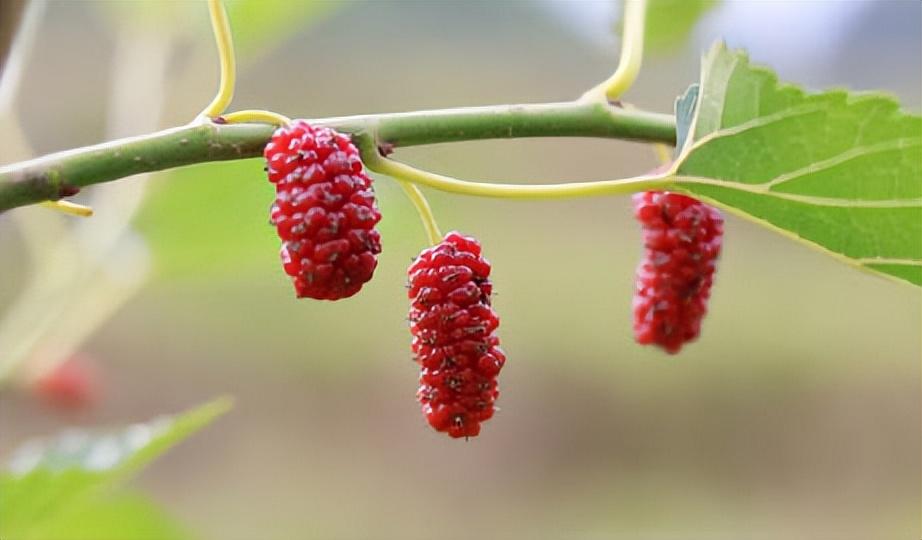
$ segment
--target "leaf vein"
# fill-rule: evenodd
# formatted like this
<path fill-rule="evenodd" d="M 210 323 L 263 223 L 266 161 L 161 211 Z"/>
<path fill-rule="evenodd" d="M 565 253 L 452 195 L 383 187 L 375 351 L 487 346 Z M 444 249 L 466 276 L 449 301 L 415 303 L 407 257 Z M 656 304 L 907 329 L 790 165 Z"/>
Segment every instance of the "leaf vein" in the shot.
<path fill-rule="evenodd" d="M 922 138 L 899 138 L 872 145 L 852 148 L 828 159 L 822 160 L 793 171 L 782 174 L 760 185 L 771 189 L 788 181 L 830 168 L 857 158 L 893 150 L 900 150 L 914 147 L 922 146 Z"/>
<path fill-rule="evenodd" d="M 710 133 L 694 141 L 686 153 L 689 154 L 700 147 L 714 140 L 740 134 L 750 130 L 766 126 L 776 122 L 807 115 L 823 111 L 828 108 L 828 104 L 810 104 L 783 110 L 772 114 L 757 117 L 732 127 L 720 129 Z"/>
<path fill-rule="evenodd" d="M 922 208 L 922 198 L 902 199 L 890 199 L 870 200 L 812 196 L 773 191 L 768 191 L 765 184 L 747 184 L 716 179 L 690 176 L 676 175 L 673 179 L 678 183 L 709 185 L 751 193 L 764 196 L 819 206 L 851 208 Z"/>

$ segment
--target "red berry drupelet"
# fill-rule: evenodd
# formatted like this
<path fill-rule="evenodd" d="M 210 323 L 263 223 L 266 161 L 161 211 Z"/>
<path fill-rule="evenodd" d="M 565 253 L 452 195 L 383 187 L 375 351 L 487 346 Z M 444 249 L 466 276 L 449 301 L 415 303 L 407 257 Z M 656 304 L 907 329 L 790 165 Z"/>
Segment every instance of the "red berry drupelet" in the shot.
<path fill-rule="evenodd" d="M 481 245 L 474 239 L 452 231 L 437 245 L 424 250 L 409 268 L 410 328 L 413 336 L 412 347 L 416 362 L 421 365 L 420 384 L 417 396 L 429 424 L 439 432 L 446 432 L 453 438 L 477 436 L 480 431 L 480 424 L 494 415 L 494 403 L 498 396 L 497 377 L 505 362 L 505 356 L 494 333 L 499 324 L 498 316 L 491 307 L 492 284 L 489 280 L 491 264 L 481 256 Z"/>
<path fill-rule="evenodd" d="M 276 187 L 276 199 L 271 208 L 270 223 L 275 226 L 282 241 L 281 256 L 285 272 L 292 277 L 297 296 L 331 300 L 346 298 L 355 294 L 371 279 L 377 264 L 376 255 L 381 252 L 380 236 L 375 227 L 382 216 L 377 208 L 371 179 L 365 172 L 358 150 L 347 136 L 325 127 L 314 127 L 303 120 L 296 120 L 292 124 L 279 128 L 265 148 L 268 178 Z"/>
<path fill-rule="evenodd" d="M 684 344 L 698 337 L 702 320 L 705 314 L 722 241 L 723 219 L 716 210 L 695 199 L 675 193 L 651 191 L 637 194 L 633 197 L 635 216 L 642 225 L 645 254 L 637 270 L 636 289 L 633 302 L 635 339 L 642 344 L 656 344 L 670 353 L 677 353 Z"/>

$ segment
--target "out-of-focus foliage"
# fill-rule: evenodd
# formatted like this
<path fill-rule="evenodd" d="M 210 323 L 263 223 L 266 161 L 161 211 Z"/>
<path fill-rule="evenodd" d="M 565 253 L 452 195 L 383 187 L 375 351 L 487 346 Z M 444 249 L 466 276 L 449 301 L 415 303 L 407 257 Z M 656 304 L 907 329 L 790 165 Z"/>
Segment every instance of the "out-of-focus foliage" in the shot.
<path fill-rule="evenodd" d="M 136 498 L 102 499 L 107 489 L 123 481 L 175 445 L 211 422 L 230 408 L 230 400 L 221 398 L 174 417 L 164 416 L 142 424 L 134 424 L 115 432 L 95 433 L 79 430 L 68 430 L 48 441 L 37 440 L 26 442 L 13 456 L 6 470 L 0 474 L 0 492 L 4 498 L 0 509 L 0 538 L 12 540 L 41 540 L 62 538 L 54 531 L 85 531 L 87 535 L 78 535 L 71 538 L 120 538 L 129 540 L 131 532 L 179 531 L 170 521 L 161 521 L 158 511 Z M 89 529 L 96 526 L 102 527 L 91 535 Z M 110 520 L 114 515 L 121 515 L 117 521 Z M 114 523 L 117 529 L 108 528 Z"/>
<path fill-rule="evenodd" d="M 42 538 L 58 540 L 188 540 L 194 536 L 157 506 L 139 494 L 119 492 L 119 495 L 89 500 L 57 519 L 52 519 L 41 527 Z"/>
<path fill-rule="evenodd" d="M 240 60 L 252 61 L 267 53 L 298 31 L 303 31 L 322 16 L 334 12 L 342 3 L 331 1 L 299 0 L 225 0 L 225 5 L 232 28 L 235 47 Z M 125 24 L 126 18 L 134 24 L 141 23 L 169 29 L 175 33 L 202 36 L 202 42 L 211 46 L 211 31 L 208 21 L 208 11 L 205 2 L 166 2 L 149 0 L 141 2 L 95 2 L 113 25 Z"/>
<path fill-rule="evenodd" d="M 328 15 L 343 3 L 325 0 L 228 0 L 226 5 L 233 32 L 235 46 L 242 60 L 254 60 L 281 44 L 295 32 L 304 31 L 323 16 Z"/>
<path fill-rule="evenodd" d="M 647 13 L 645 46 L 652 52 L 667 52 L 678 47 L 683 44 L 699 19 L 718 4 L 719 0 L 649 0 Z"/>
<path fill-rule="evenodd" d="M 158 184 L 138 219 L 138 228 L 143 232 L 156 256 L 155 270 L 163 275 L 175 277 L 185 275 L 208 279 L 210 275 L 225 273 L 233 267 L 235 273 L 259 267 L 277 266 L 278 258 L 271 253 L 278 248 L 274 228 L 268 224 L 268 207 L 273 198 L 272 187 L 265 179 L 261 160 L 254 159 L 196 166 L 174 171 L 153 182 Z"/>

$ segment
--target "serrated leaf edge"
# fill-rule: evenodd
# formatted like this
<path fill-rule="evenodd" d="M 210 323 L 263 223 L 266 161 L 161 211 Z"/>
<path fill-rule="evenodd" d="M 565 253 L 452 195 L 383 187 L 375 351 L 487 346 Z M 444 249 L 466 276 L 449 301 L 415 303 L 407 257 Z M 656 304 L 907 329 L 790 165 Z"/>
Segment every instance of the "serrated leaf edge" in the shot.
<path fill-rule="evenodd" d="M 760 117 L 731 128 L 716 130 L 698 140 L 694 140 L 701 104 L 700 90 L 693 118 L 682 150 L 667 171 L 653 177 L 672 183 L 674 189 L 721 209 L 733 215 L 764 227 L 785 237 L 810 247 L 860 271 L 898 283 L 921 286 L 907 279 L 875 269 L 870 265 L 890 265 L 922 266 L 922 260 L 883 258 L 852 258 L 829 249 L 822 245 L 746 212 L 705 195 L 682 188 L 682 182 L 708 184 L 741 191 L 750 191 L 761 195 L 776 196 L 797 202 L 821 205 L 826 202 L 835 207 L 842 199 L 809 197 L 769 190 L 766 184 L 745 184 L 706 178 L 690 177 L 677 174 L 680 167 L 691 152 L 709 141 L 767 124 L 759 121 L 776 116 L 783 116 L 779 120 L 793 116 L 777 114 Z M 750 69 L 767 74 L 778 89 L 796 91 L 802 98 L 809 95 L 799 86 L 781 81 L 773 70 L 766 67 L 751 64 L 749 56 L 745 50 L 737 49 L 734 53 L 734 69 L 741 59 Z M 707 66 L 717 54 L 728 49 L 724 40 L 718 40 L 702 59 L 700 88 L 706 86 Z M 846 92 L 846 96 L 851 101 L 873 98 L 890 100 L 894 105 L 894 110 L 899 111 L 899 105 L 893 97 L 881 92 L 864 92 L 855 94 Z M 922 206 L 922 199 L 909 199 L 907 205 L 885 206 L 863 206 L 856 204 L 850 207 L 882 208 Z M 763 189 L 747 189 L 740 186 L 763 186 Z M 807 109 L 810 104 L 784 111 Z M 823 93 L 845 92 L 841 90 L 831 90 Z M 883 201 L 863 201 L 876 204 Z M 818 111 L 824 107 L 812 107 Z"/>

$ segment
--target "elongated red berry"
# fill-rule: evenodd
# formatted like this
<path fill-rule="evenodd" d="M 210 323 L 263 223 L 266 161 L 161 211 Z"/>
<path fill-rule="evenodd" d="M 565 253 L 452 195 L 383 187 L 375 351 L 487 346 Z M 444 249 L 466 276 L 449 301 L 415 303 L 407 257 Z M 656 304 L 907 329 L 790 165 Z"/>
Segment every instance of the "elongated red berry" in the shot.
<path fill-rule="evenodd" d="M 377 264 L 377 256 L 381 251 L 380 236 L 375 227 L 382 216 L 377 208 L 371 179 L 365 172 L 359 152 L 348 137 L 329 128 L 312 126 L 303 120 L 296 120 L 292 124 L 279 128 L 265 148 L 268 178 L 276 186 L 276 198 L 270 212 L 270 223 L 275 226 L 282 241 L 281 256 L 285 272 L 291 277 L 298 297 L 335 300 L 353 296 L 372 277 Z"/>
<path fill-rule="evenodd" d="M 645 253 L 636 273 L 636 288 L 633 302 L 635 339 L 638 343 L 658 345 L 669 353 L 677 353 L 684 344 L 698 337 L 702 320 L 707 310 L 707 304 L 722 243 L 723 220 L 718 211 L 695 199 L 675 193 L 654 191 L 636 194 L 633 199 L 635 215 L 642 226 Z"/>
<path fill-rule="evenodd" d="M 506 360 L 495 333 L 500 321 L 491 306 L 492 285 L 489 279 L 491 265 L 481 254 L 481 245 L 473 238 L 452 231 L 437 245 L 424 250 L 409 268 L 410 329 L 413 336 L 412 347 L 416 362 L 421 365 L 420 384 L 417 397 L 431 427 L 454 438 L 477 436 L 480 431 L 480 424 L 494 415 L 494 403 L 498 396 L 497 377 Z"/>

